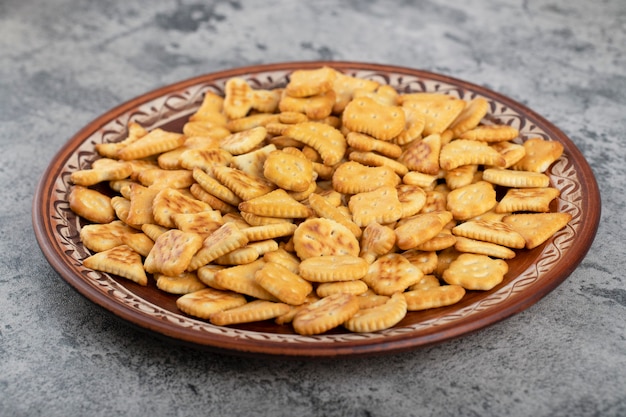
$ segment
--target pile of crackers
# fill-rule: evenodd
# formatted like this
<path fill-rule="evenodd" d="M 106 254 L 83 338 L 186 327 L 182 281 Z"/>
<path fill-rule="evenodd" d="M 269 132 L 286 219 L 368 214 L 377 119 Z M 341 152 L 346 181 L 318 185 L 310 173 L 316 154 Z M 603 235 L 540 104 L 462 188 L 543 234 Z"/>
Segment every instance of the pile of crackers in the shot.
<path fill-rule="evenodd" d="M 81 241 L 93 254 L 82 261 L 85 267 L 123 277 L 145 286 L 152 278 L 160 290 L 177 295 L 177 306 L 183 313 L 222 326 L 268 320 L 291 327 L 300 335 L 322 334 L 340 326 L 352 332 L 375 332 L 395 326 L 410 312 L 453 305 L 463 299 L 467 291 L 487 291 L 502 283 L 508 270 L 508 263 L 519 251 L 538 247 L 571 220 L 570 214 L 551 211 L 551 204 L 560 194 L 551 184 L 546 171 L 563 153 L 561 143 L 540 138 L 521 138 L 516 127 L 488 122 L 489 103 L 479 96 L 468 101 L 447 94 L 422 92 L 402 93 L 376 81 L 355 77 L 327 67 L 293 71 L 285 88 L 255 89 L 246 79 L 237 77 L 227 80 L 223 96 L 207 91 L 201 105 L 178 133 L 157 128 L 150 131 L 131 121 L 127 137 L 120 142 L 95 145 L 100 157 L 90 167 L 71 174 L 70 209 L 89 222 L 80 231 Z M 103 183 L 115 193 L 98 192 Z"/>

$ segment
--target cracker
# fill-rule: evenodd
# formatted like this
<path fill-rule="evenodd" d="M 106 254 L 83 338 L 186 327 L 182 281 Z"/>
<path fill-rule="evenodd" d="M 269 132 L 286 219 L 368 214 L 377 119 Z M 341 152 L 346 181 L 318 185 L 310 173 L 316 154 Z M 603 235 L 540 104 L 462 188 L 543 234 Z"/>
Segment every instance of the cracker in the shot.
<path fill-rule="evenodd" d="M 265 161 L 270 153 L 277 150 L 277 147 L 273 144 L 269 144 L 258 149 L 240 155 L 234 156 L 231 160 L 231 166 L 255 177 L 262 177 L 263 175 Z"/>
<path fill-rule="evenodd" d="M 252 129 L 263 127 L 270 123 L 278 122 L 278 115 L 267 113 L 256 113 L 241 118 L 230 120 L 228 122 L 225 126 L 229 131 L 235 134 L 241 132 L 248 131 Z M 253 140 L 247 138 L 245 139 L 248 143 L 244 146 L 249 147 Z M 234 142 L 231 134 L 221 140 L 225 140 L 230 137 L 229 141 Z M 230 146 L 237 146 L 236 143 L 231 143 Z"/>
<path fill-rule="evenodd" d="M 313 163 L 303 156 L 298 156 L 281 150 L 277 150 L 268 154 L 263 166 L 263 173 L 264 177 L 279 187 L 285 190 L 300 192 L 307 190 L 310 186 L 313 179 Z"/>
<path fill-rule="evenodd" d="M 292 97 L 307 97 L 316 95 L 333 90 L 334 82 L 338 71 L 326 66 L 316 69 L 308 69 L 296 70 L 291 73 L 289 77 L 289 81 L 285 89 L 285 93 Z"/>
<path fill-rule="evenodd" d="M 403 213 L 403 207 L 398 198 L 398 193 L 395 187 L 389 186 L 383 186 L 372 191 L 360 193 L 351 197 L 348 204 L 353 217 L 353 221 L 360 227 L 364 227 L 373 222 L 381 223 L 381 224 L 394 222 L 401 218 Z"/>
<path fill-rule="evenodd" d="M 552 187 L 543 187 L 541 188 L 526 188 L 520 189 L 512 188 L 508 190 L 505 195 L 498 204 L 495 209 L 496 213 L 507 213 L 520 211 L 541 212 L 549 212 L 551 202 L 560 195 L 560 191 Z"/>
<path fill-rule="evenodd" d="M 199 280 L 207 286 L 215 289 L 222 290 L 226 290 L 215 282 L 215 274 L 219 271 L 227 267 L 222 265 L 209 264 L 202 267 L 197 270 L 196 274 Z"/>
<path fill-rule="evenodd" d="M 284 94 L 279 103 L 279 109 L 283 112 L 299 112 L 305 114 L 308 119 L 313 120 L 319 120 L 328 117 L 331 113 L 336 100 L 336 96 L 333 90 L 307 97 L 294 97 Z"/>
<path fill-rule="evenodd" d="M 391 168 L 394 172 L 400 176 L 402 176 L 408 173 L 408 169 L 403 163 L 399 162 L 394 159 L 378 154 L 374 152 L 367 152 L 353 151 L 349 153 L 349 159 L 360 163 L 364 165 L 377 167 L 384 166 Z"/>
<path fill-rule="evenodd" d="M 438 253 L 437 266 L 433 274 L 434 275 L 439 278 L 442 278 L 444 272 L 449 266 L 449 265 L 462 253 L 458 252 L 453 246 L 443 250 Z"/>
<path fill-rule="evenodd" d="M 133 233 L 131 234 L 123 234 L 121 237 L 123 244 L 129 246 L 133 250 L 138 253 L 142 256 L 146 257 L 152 249 L 154 245 L 154 241 L 144 233 Z"/>
<path fill-rule="evenodd" d="M 311 120 L 304 114 L 300 112 L 290 111 L 284 111 L 278 114 L 278 122 L 284 124 L 293 124 L 306 122 Z"/>
<path fill-rule="evenodd" d="M 317 282 L 348 281 L 360 279 L 368 272 L 369 265 L 364 259 L 354 255 L 324 255 L 322 256 L 314 256 L 303 259 L 299 266 L 299 274 L 308 281 Z"/>
<path fill-rule="evenodd" d="M 309 196 L 308 201 L 310 206 L 319 217 L 331 219 L 341 224 L 350 230 L 357 238 L 361 238 L 362 230 L 356 223 L 354 223 L 350 217 L 343 214 L 340 209 L 332 205 L 326 198 L 314 193 Z"/>
<path fill-rule="evenodd" d="M 237 208 L 233 206 L 218 198 L 204 190 L 200 184 L 196 183 L 191 185 L 189 189 L 191 195 L 197 199 L 206 203 L 215 210 L 217 210 L 224 214 L 237 212 Z"/>
<path fill-rule="evenodd" d="M 244 323 L 254 322 L 272 319 L 287 313 L 290 308 L 287 304 L 263 300 L 253 300 L 241 306 L 214 313 L 209 318 L 212 324 L 222 326 Z"/>
<path fill-rule="evenodd" d="M 396 253 L 391 253 L 380 257 L 370 265 L 367 274 L 361 279 L 378 294 L 390 296 L 398 292 L 403 292 L 410 286 L 420 281 L 423 276 L 423 272 L 404 257 Z"/>
<path fill-rule="evenodd" d="M 160 191 L 154 198 L 152 206 L 153 217 L 158 224 L 165 227 L 174 228 L 176 225 L 172 217 L 174 214 L 191 213 L 199 213 L 205 211 L 214 211 L 208 204 L 185 195 L 179 191 L 171 188 L 167 188 Z"/>
<path fill-rule="evenodd" d="M 284 90 L 283 88 L 275 88 L 273 89 L 254 89 L 251 94 L 252 104 L 252 109 L 262 113 L 273 113 L 277 111 L 279 102 Z"/>
<path fill-rule="evenodd" d="M 283 223 L 293 223 L 293 219 L 289 218 L 282 218 L 276 217 L 262 216 L 255 214 L 243 211 L 239 211 L 239 213 L 243 219 L 247 223 L 251 226 L 261 226 L 278 224 Z"/>
<path fill-rule="evenodd" d="M 196 270 L 221 256 L 226 254 L 247 244 L 249 240 L 233 222 L 227 222 L 205 239 L 189 263 L 188 267 L 190 271 Z"/>
<path fill-rule="evenodd" d="M 101 192 L 81 186 L 74 186 L 71 190 L 68 199 L 70 209 L 76 214 L 91 222 L 98 223 L 109 223 L 115 220 L 115 212 L 111 204 L 111 198 Z"/>
<path fill-rule="evenodd" d="M 523 144 L 525 151 L 525 156 L 517 163 L 513 165 L 512 169 L 542 173 L 548 170 L 551 164 L 557 160 L 562 155 L 564 148 L 560 142 L 538 138 L 532 138 L 525 141 Z"/>
<path fill-rule="evenodd" d="M 209 194 L 227 204 L 235 206 L 239 204 L 243 199 L 234 193 L 229 187 L 225 186 L 219 181 L 208 174 L 200 168 L 194 168 L 192 174 L 197 183 L 201 188 Z"/>
<path fill-rule="evenodd" d="M 483 142 L 464 139 L 457 139 L 443 146 L 440 153 L 440 167 L 446 170 L 450 170 L 463 165 L 488 165 L 498 167 L 503 167 L 506 162 L 503 156 L 497 151 Z"/>
<path fill-rule="evenodd" d="M 209 122 L 209 123 L 202 121 L 197 122 L 189 121 L 183 125 L 183 133 L 185 137 L 189 137 L 200 136 L 218 140 L 230 135 L 232 132 L 224 126 L 219 126 Z"/>
<path fill-rule="evenodd" d="M 186 232 L 192 232 L 201 235 L 203 238 L 211 234 L 223 224 L 222 216 L 220 212 L 215 210 L 208 210 L 196 213 L 178 213 L 172 215 L 172 219 L 176 227 L 180 230 Z"/>
<path fill-rule="evenodd" d="M 456 238 L 449 230 L 444 228 L 443 230 L 434 237 L 416 246 L 414 249 L 429 252 L 440 251 L 449 247 L 453 246 L 456 242 Z"/>
<path fill-rule="evenodd" d="M 505 274 L 508 272 L 508 265 L 504 260 L 498 259 L 493 259 L 485 255 L 463 253 L 456 258 L 443 273 L 443 278 L 449 285 L 458 285 L 468 290 L 481 290 L 485 291 L 490 290 L 502 282 Z"/>
<path fill-rule="evenodd" d="M 449 127 L 454 138 L 458 138 L 461 134 L 478 126 L 489 110 L 489 104 L 487 100 L 481 97 L 477 97 L 468 102 L 463 110 Z"/>
<path fill-rule="evenodd" d="M 182 274 L 175 276 L 170 276 L 158 273 L 154 275 L 156 282 L 157 288 L 168 293 L 181 295 L 186 294 L 200 290 L 206 287 L 204 283 L 198 279 L 196 272 L 183 272 Z"/>
<path fill-rule="evenodd" d="M 263 240 L 251 241 L 247 244 L 247 247 L 252 248 L 258 253 L 259 257 L 263 257 L 265 253 L 272 252 L 278 250 L 279 246 L 278 242 L 274 239 L 267 239 Z"/>
<path fill-rule="evenodd" d="M 333 127 L 324 123 L 312 122 L 294 124 L 286 128 L 283 134 L 309 146 L 317 151 L 325 164 L 331 166 L 340 162 L 343 157 L 347 147 L 345 138 L 341 132 Z"/>
<path fill-rule="evenodd" d="M 89 224 L 82 227 L 79 232 L 81 241 L 87 248 L 95 252 L 101 252 L 123 244 L 122 235 L 136 233 L 136 230 L 119 220 L 115 220 L 105 224 Z"/>
<path fill-rule="evenodd" d="M 201 169 L 207 172 L 209 172 L 214 165 L 230 165 L 232 158 L 232 154 L 222 149 L 188 149 L 181 154 L 179 158 L 181 167 L 190 170 L 197 168 Z"/>
<path fill-rule="evenodd" d="M 297 313 L 292 322 L 294 330 L 299 334 L 304 335 L 310 335 L 321 334 L 339 326 L 353 316 L 359 309 L 359 304 L 356 296 L 351 294 L 337 293 L 321 299 L 306 306 Z"/>
<path fill-rule="evenodd" d="M 349 132 L 346 136 L 346 140 L 349 146 L 350 146 L 354 149 L 365 152 L 373 151 L 390 158 L 398 158 L 402 153 L 402 148 L 396 144 L 374 138 L 368 135 L 356 132 Z"/>
<path fill-rule="evenodd" d="M 265 253 L 263 258 L 266 262 L 271 263 L 275 263 L 280 265 L 286 268 L 291 272 L 295 274 L 299 273 L 299 268 L 300 260 L 292 253 L 287 251 L 283 248 L 276 249 L 277 250 Z"/>
<path fill-rule="evenodd" d="M 70 180 L 73 184 L 88 187 L 103 182 L 115 180 L 119 180 L 127 178 L 131 175 L 132 169 L 131 165 L 112 159 L 104 158 L 95 161 L 92 165 L 92 169 L 83 169 L 72 172 L 70 176 Z"/>
<path fill-rule="evenodd" d="M 144 262 L 144 267 L 147 272 L 152 273 L 160 273 L 170 276 L 174 276 L 182 274 L 188 267 L 193 256 L 202 245 L 202 239 L 200 235 L 193 233 L 183 232 L 176 229 L 172 229 L 162 234 L 157 238 L 153 247 Z"/>
<path fill-rule="evenodd" d="M 267 131 L 263 125 L 235 133 L 223 139 L 220 143 L 220 148 L 234 155 L 241 155 L 254 149 L 261 144 L 267 135 Z"/>
<path fill-rule="evenodd" d="M 454 235 L 482 241 L 489 242 L 515 249 L 520 249 L 524 247 L 526 243 L 522 235 L 514 230 L 512 227 L 502 221 L 470 220 L 453 227 L 452 231 Z"/>
<path fill-rule="evenodd" d="M 424 290 L 440 287 L 441 283 L 435 275 L 429 274 L 423 277 L 420 281 L 414 284 L 407 288 L 407 292 L 409 291 Z"/>
<path fill-rule="evenodd" d="M 333 108 L 333 112 L 337 114 L 342 113 L 346 105 L 352 100 L 353 96 L 356 91 L 374 91 L 381 85 L 377 81 L 350 76 L 337 71 L 336 72 L 336 76 L 332 86 L 336 94 L 336 102 Z"/>
<path fill-rule="evenodd" d="M 369 97 L 359 97 L 353 99 L 345 108 L 342 117 L 343 125 L 351 131 L 367 134 L 377 139 L 388 141 L 399 135 L 403 130 L 405 126 L 405 113 L 399 106 L 389 106 L 381 104 Z"/>
<path fill-rule="evenodd" d="M 255 274 L 264 267 L 265 263 L 261 258 L 250 263 L 226 268 L 215 273 L 215 280 L 218 285 L 229 290 L 263 300 L 272 301 L 276 301 L 275 297 L 261 286 L 255 280 Z"/>
<path fill-rule="evenodd" d="M 185 169 L 167 170 L 156 168 L 152 169 L 145 169 L 137 174 L 137 181 L 147 187 L 158 189 L 170 188 L 181 189 L 187 188 L 192 185 L 194 181 L 191 172 Z"/>
<path fill-rule="evenodd" d="M 126 221 L 129 225 L 136 226 L 141 226 L 145 224 L 152 224 L 156 222 L 153 213 L 153 203 L 156 196 L 160 191 L 159 189 L 145 187 L 137 183 L 131 183 L 129 186 L 129 196 L 130 202 L 129 213 Z"/>
<path fill-rule="evenodd" d="M 400 249 L 405 250 L 411 249 L 435 237 L 443 228 L 444 224 L 438 215 L 434 213 L 425 213 L 414 216 L 409 220 L 405 222 L 394 230 L 396 237 L 396 244 Z"/>
<path fill-rule="evenodd" d="M 221 114 L 224 98 L 220 95 L 211 91 L 205 91 L 202 101 L 199 108 L 190 116 L 189 120 L 193 121 L 200 120 L 208 120 L 213 121 L 216 114 Z"/>
<path fill-rule="evenodd" d="M 293 198 L 281 187 L 268 193 L 242 202 L 238 205 L 239 210 L 254 214 L 259 216 L 263 216 L 281 218 L 304 218 L 309 217 L 312 213 L 311 209 Z"/>
<path fill-rule="evenodd" d="M 127 135 L 124 139 L 118 142 L 110 143 L 100 143 L 95 145 L 96 151 L 103 157 L 116 159 L 119 150 L 128 145 L 136 141 L 140 138 L 146 135 L 148 131 L 136 122 L 129 122 L 127 130 L 128 130 Z"/>
<path fill-rule="evenodd" d="M 511 259 L 515 257 L 516 253 L 508 247 L 488 242 L 457 236 L 454 246 L 457 251 L 464 253 L 470 253 L 486 255 L 491 257 L 503 259 Z"/>
<path fill-rule="evenodd" d="M 220 256 L 211 262 L 220 265 L 243 265 L 251 263 L 260 258 L 259 251 L 252 247 L 247 245 L 236 249 L 225 254 Z"/>
<path fill-rule="evenodd" d="M 485 181 L 480 181 L 453 190 L 447 196 L 447 208 L 452 214 L 455 219 L 462 220 L 466 220 L 484 213 L 495 207 L 497 203 L 495 189 L 492 184 Z"/>
<path fill-rule="evenodd" d="M 203 319 L 209 319 L 214 314 L 223 310 L 235 308 L 239 306 L 244 305 L 247 301 L 243 295 L 229 291 L 219 290 L 211 288 L 205 288 L 179 297 L 176 301 L 176 306 L 183 312 L 189 315 Z"/>
<path fill-rule="evenodd" d="M 483 179 L 494 184 L 507 187 L 520 188 L 530 188 L 547 187 L 550 183 L 549 177 L 545 174 L 537 172 L 525 171 L 518 171 L 511 169 L 500 169 L 490 168 L 483 171 Z"/>
<path fill-rule="evenodd" d="M 159 225 L 153 224 L 145 224 L 141 226 L 141 231 L 153 241 L 156 241 L 157 238 L 164 233 L 170 229 Z"/>
<path fill-rule="evenodd" d="M 401 107 L 405 114 L 405 126 L 402 132 L 397 136 L 392 139 L 393 144 L 404 145 L 411 143 L 416 140 L 421 138 L 426 124 L 426 118 L 419 112 L 409 108 Z"/>
<path fill-rule="evenodd" d="M 400 183 L 400 177 L 390 168 L 385 166 L 375 167 L 369 167 L 354 161 L 350 161 L 342 164 L 336 169 L 332 175 L 332 184 L 334 189 L 341 193 L 350 194 L 354 194 L 371 191 L 381 187 L 388 186 L 394 187 Z"/>
<path fill-rule="evenodd" d="M 136 141 L 124 147 L 117 152 L 117 157 L 122 160 L 127 160 L 140 159 L 155 155 L 172 150 L 184 144 L 185 138 L 182 134 L 174 132 L 169 132 L 160 128 L 155 128 L 145 135 Z"/>
<path fill-rule="evenodd" d="M 431 189 L 434 185 L 437 180 L 437 175 L 430 175 L 415 171 L 411 171 L 402 177 L 402 182 L 406 184 L 419 186 L 425 189 Z"/>
<path fill-rule="evenodd" d="M 297 227 L 295 224 L 283 222 L 284 223 L 269 224 L 250 227 L 241 230 L 242 232 L 250 242 L 278 238 L 292 235 L 295 231 Z"/>
<path fill-rule="evenodd" d="M 274 184 L 262 178 L 253 176 L 234 168 L 222 166 L 217 166 L 213 168 L 213 172 L 217 180 L 222 184 L 227 187 L 242 200 L 248 200 L 268 193 L 276 188 Z"/>
<path fill-rule="evenodd" d="M 457 189 L 466 186 L 475 182 L 476 176 L 478 172 L 478 165 L 464 165 L 445 172 L 444 177 L 447 187 L 451 190 Z"/>
<path fill-rule="evenodd" d="M 398 200 L 400 201 L 402 208 L 402 218 L 410 217 L 420 212 L 426 202 L 426 192 L 420 187 L 415 185 L 401 184 L 396 187 L 398 195 Z"/>
<path fill-rule="evenodd" d="M 428 274 L 432 273 L 435 269 L 437 265 L 437 253 L 434 251 L 424 251 L 416 249 L 410 249 L 412 250 L 405 251 L 400 254 L 421 270 L 424 274 Z"/>
<path fill-rule="evenodd" d="M 389 300 L 383 304 L 369 308 L 360 310 L 351 318 L 344 323 L 344 327 L 353 332 L 374 332 L 384 330 L 392 327 L 399 323 L 406 315 L 407 311 L 407 303 L 403 294 L 398 293 L 391 296 Z"/>
<path fill-rule="evenodd" d="M 499 152 L 503 156 L 505 160 L 505 165 L 501 168 L 509 168 L 521 160 L 525 155 L 526 151 L 523 145 L 511 142 L 498 142 L 491 145 L 491 147 Z"/>
<path fill-rule="evenodd" d="M 300 223 L 294 233 L 294 248 L 299 258 L 304 259 L 317 256 L 348 255 L 358 256 L 359 252 L 359 242 L 352 232 L 344 226 L 330 219 L 312 218 Z"/>
<path fill-rule="evenodd" d="M 292 305 L 300 305 L 304 303 L 313 289 L 311 283 L 302 278 L 298 275 L 287 268 L 277 263 L 266 262 L 262 268 L 255 273 L 255 281 L 262 287 L 282 302 Z"/>
<path fill-rule="evenodd" d="M 423 131 L 423 136 L 428 136 L 434 133 L 441 133 L 449 127 L 461 113 L 466 105 L 466 101 L 449 96 L 445 99 L 440 98 L 417 100 L 409 98 L 402 102 L 402 106 L 415 110 L 424 116 L 425 120 L 425 125 Z"/>
<path fill-rule="evenodd" d="M 440 169 L 439 163 L 439 159 L 441 148 L 441 135 L 437 133 L 428 136 L 420 140 L 415 140 L 406 147 L 399 159 L 409 170 L 416 171 L 430 175 L 437 175 Z"/>
<path fill-rule="evenodd" d="M 369 289 L 367 291 L 361 294 L 357 297 L 359 304 L 359 309 L 361 310 L 381 305 L 386 303 L 390 298 L 389 296 L 385 296 L 376 294 L 373 290 Z"/>
<path fill-rule="evenodd" d="M 455 304 L 461 300 L 465 296 L 466 291 L 461 285 L 445 285 L 432 288 L 409 291 L 403 293 L 407 303 L 407 311 L 420 311 L 434 308 L 438 308 Z"/>
<path fill-rule="evenodd" d="M 360 280 L 353 280 L 349 281 L 329 282 L 322 283 L 316 286 L 316 294 L 320 297 L 326 297 L 338 293 L 346 293 L 356 295 L 360 295 L 368 291 L 369 288 L 366 283 Z"/>
<path fill-rule="evenodd" d="M 130 205 L 130 201 L 125 198 L 121 196 L 115 196 L 111 198 L 111 204 L 118 219 L 122 220 L 122 221 L 128 225 L 127 218 L 129 211 Z"/>
<path fill-rule="evenodd" d="M 147 285 L 147 277 L 143 268 L 141 256 L 126 245 L 120 245 L 97 253 L 83 260 L 83 265 L 88 268 L 116 275 L 123 277 L 143 286 Z"/>
<path fill-rule="evenodd" d="M 461 134 L 459 138 L 481 141 L 489 143 L 510 141 L 518 137 L 519 133 L 518 129 L 509 125 L 482 125 L 476 127 Z"/>
<path fill-rule="evenodd" d="M 555 213 L 533 213 L 515 214 L 503 217 L 503 222 L 521 235 L 522 235 L 527 249 L 532 249 L 540 245 L 546 241 L 565 226 L 572 218 L 571 214 L 563 212 Z"/>
<path fill-rule="evenodd" d="M 228 79 L 225 85 L 225 95 L 223 103 L 223 112 L 231 119 L 238 119 L 246 116 L 252 108 L 252 88 L 245 79 L 238 77 L 233 77 Z"/>

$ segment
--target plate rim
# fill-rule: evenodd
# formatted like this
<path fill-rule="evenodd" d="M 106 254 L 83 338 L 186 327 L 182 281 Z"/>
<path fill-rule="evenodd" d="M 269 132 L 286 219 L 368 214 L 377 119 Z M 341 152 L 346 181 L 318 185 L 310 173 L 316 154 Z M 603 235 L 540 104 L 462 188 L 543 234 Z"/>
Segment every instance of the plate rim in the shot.
<path fill-rule="evenodd" d="M 599 188 L 591 167 L 575 144 L 554 124 L 525 105 L 486 87 L 446 75 L 425 70 L 386 64 L 352 61 L 290 61 L 246 66 L 206 73 L 159 87 L 121 103 L 93 119 L 66 141 L 49 162 L 38 181 L 33 200 L 31 213 L 34 232 L 40 248 L 48 262 L 64 281 L 86 298 L 134 327 L 154 333 L 172 341 L 224 353 L 305 357 L 358 356 L 400 352 L 439 343 L 471 333 L 496 323 L 526 309 L 543 298 L 569 277 L 582 261 L 591 247 L 599 225 L 601 214 L 601 202 Z M 576 162 L 576 170 L 585 181 L 583 185 L 585 189 L 581 211 L 591 214 L 580 227 L 576 237 L 585 239 L 582 244 L 575 244 L 569 249 L 568 258 L 572 261 L 567 263 L 559 276 L 551 278 L 531 294 L 522 297 L 518 294 L 512 301 L 498 311 L 498 317 L 494 318 L 488 309 L 473 315 L 470 323 L 465 323 L 462 328 L 444 324 L 435 332 L 431 331 L 421 334 L 418 339 L 409 332 L 405 335 L 387 337 L 382 342 L 368 343 L 332 343 L 320 342 L 311 347 L 278 345 L 274 346 L 255 346 L 254 341 L 211 335 L 211 343 L 198 343 L 196 331 L 181 327 L 174 329 L 166 322 L 153 319 L 148 316 L 139 316 L 125 306 L 114 302 L 102 292 L 94 291 L 92 284 L 76 276 L 68 265 L 67 257 L 60 256 L 55 249 L 56 242 L 50 240 L 51 226 L 41 214 L 47 212 L 52 196 L 45 193 L 54 185 L 51 174 L 55 171 L 54 166 L 58 161 L 66 161 L 74 152 L 76 148 L 101 127 L 128 111 L 146 102 L 203 82 L 231 77 L 264 72 L 316 68 L 324 65 L 333 66 L 338 69 L 373 70 L 420 77 L 450 84 L 460 88 L 481 94 L 518 111 L 563 144 Z"/>

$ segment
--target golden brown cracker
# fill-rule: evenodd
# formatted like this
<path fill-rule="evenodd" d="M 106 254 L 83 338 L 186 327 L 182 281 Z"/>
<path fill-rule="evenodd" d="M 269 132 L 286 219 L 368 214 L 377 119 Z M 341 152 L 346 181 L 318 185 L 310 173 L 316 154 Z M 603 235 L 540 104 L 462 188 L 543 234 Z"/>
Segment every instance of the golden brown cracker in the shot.
<path fill-rule="evenodd" d="M 505 274 L 508 272 L 508 265 L 504 260 L 498 259 L 493 259 L 485 255 L 463 253 L 456 258 L 443 273 L 443 278 L 449 285 L 458 285 L 468 290 L 490 290 L 502 282 Z"/>
<path fill-rule="evenodd" d="M 68 199 L 70 209 L 76 214 L 84 218 L 89 221 L 96 223 L 109 223 L 115 220 L 115 212 L 112 206 L 110 197 L 98 191 L 85 187 L 76 185 L 71 190 Z"/>
<path fill-rule="evenodd" d="M 384 330 L 392 327 L 399 323 L 406 315 L 407 311 L 407 302 L 402 292 L 391 295 L 390 299 L 383 304 L 377 306 L 359 310 L 357 313 L 344 323 L 344 327 L 353 332 L 374 332 Z"/>
<path fill-rule="evenodd" d="M 144 267 L 147 272 L 152 273 L 160 273 L 170 276 L 174 276 L 182 274 L 187 268 L 191 260 L 194 255 L 202 245 L 202 237 L 198 234 L 180 231 L 176 229 L 172 229 L 160 235 L 157 239 L 153 247 L 144 262 Z"/>
<path fill-rule="evenodd" d="M 356 296 L 351 294 L 342 293 L 338 293 L 329 296 L 307 305 L 297 313 L 292 322 L 294 329 L 298 334 L 305 335 L 312 335 L 324 333 L 342 324 L 354 315 L 359 309 L 359 304 Z"/>
<path fill-rule="evenodd" d="M 352 131 L 366 134 L 378 139 L 388 141 L 399 135 L 405 127 L 405 113 L 399 106 L 389 106 L 381 104 L 369 97 L 359 97 L 354 99 L 346 106 L 342 115 L 342 121 L 344 126 Z"/>
<path fill-rule="evenodd" d="M 120 276 L 128 279 L 144 286 L 147 285 L 147 277 L 143 268 L 141 256 L 129 247 L 125 245 L 120 245 L 95 254 L 83 260 L 83 265 L 88 268 Z"/>
<path fill-rule="evenodd" d="M 391 253 L 380 257 L 370 265 L 367 274 L 362 278 L 377 294 L 390 296 L 398 292 L 402 292 L 411 285 L 417 283 L 424 275 L 422 271 L 398 253 Z"/>
<path fill-rule="evenodd" d="M 505 216 L 502 221 L 518 233 L 523 236 L 526 249 L 532 249 L 542 244 L 565 226 L 572 218 L 572 214 L 561 212 L 555 213 L 522 213 Z"/>
<path fill-rule="evenodd" d="M 329 219 L 315 218 L 310 218 L 299 224 L 294 233 L 294 248 L 299 258 L 304 259 L 316 256 L 349 255 L 358 256 L 359 252 L 359 242 L 352 232 L 347 228 L 339 223 Z"/>

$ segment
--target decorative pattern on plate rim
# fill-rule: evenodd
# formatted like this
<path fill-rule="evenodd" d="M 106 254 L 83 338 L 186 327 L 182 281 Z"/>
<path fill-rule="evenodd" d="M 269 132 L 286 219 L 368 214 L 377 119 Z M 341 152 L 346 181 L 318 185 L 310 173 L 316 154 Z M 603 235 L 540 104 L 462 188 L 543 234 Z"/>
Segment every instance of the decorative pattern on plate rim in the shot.
<path fill-rule="evenodd" d="M 562 192 L 558 200 L 558 210 L 572 214 L 573 218 L 566 228 L 557 233 L 552 241 L 544 247 L 537 261 L 498 290 L 466 307 L 436 318 L 402 327 L 398 327 L 375 333 L 358 334 L 354 333 L 310 336 L 286 334 L 263 333 L 215 326 L 203 321 L 174 313 L 137 296 L 108 275 L 82 267 L 82 260 L 90 254 L 79 240 L 80 221 L 69 208 L 68 197 L 71 185 L 69 178 L 72 171 L 89 167 L 98 156 L 94 147 L 96 143 L 117 142 L 125 137 L 129 121 L 136 121 L 148 129 L 152 129 L 189 115 L 198 107 L 206 90 L 222 94 L 226 79 L 219 79 L 212 82 L 202 82 L 141 104 L 138 108 L 120 115 L 94 132 L 77 147 L 57 172 L 51 199 L 53 209 L 49 222 L 56 233 L 56 243 L 71 262 L 74 270 L 93 286 L 126 307 L 151 317 L 202 333 L 257 340 L 285 343 L 322 343 L 379 339 L 411 333 L 446 324 L 487 310 L 524 290 L 538 281 L 556 263 L 565 256 L 582 221 L 582 195 L 579 176 L 565 153 L 549 170 L 552 184 Z M 468 100 L 482 95 L 477 92 L 454 85 L 410 75 L 364 70 L 347 71 L 351 75 L 371 79 L 393 86 L 401 92 L 435 91 L 453 95 Z M 514 110 L 490 97 L 482 96 L 490 102 L 490 113 L 488 121 L 509 124 L 519 129 L 522 139 L 536 136 L 549 139 L 549 134 Z M 245 77 L 255 88 L 273 88 L 283 86 L 288 82 L 289 70 L 256 73 Z"/>

